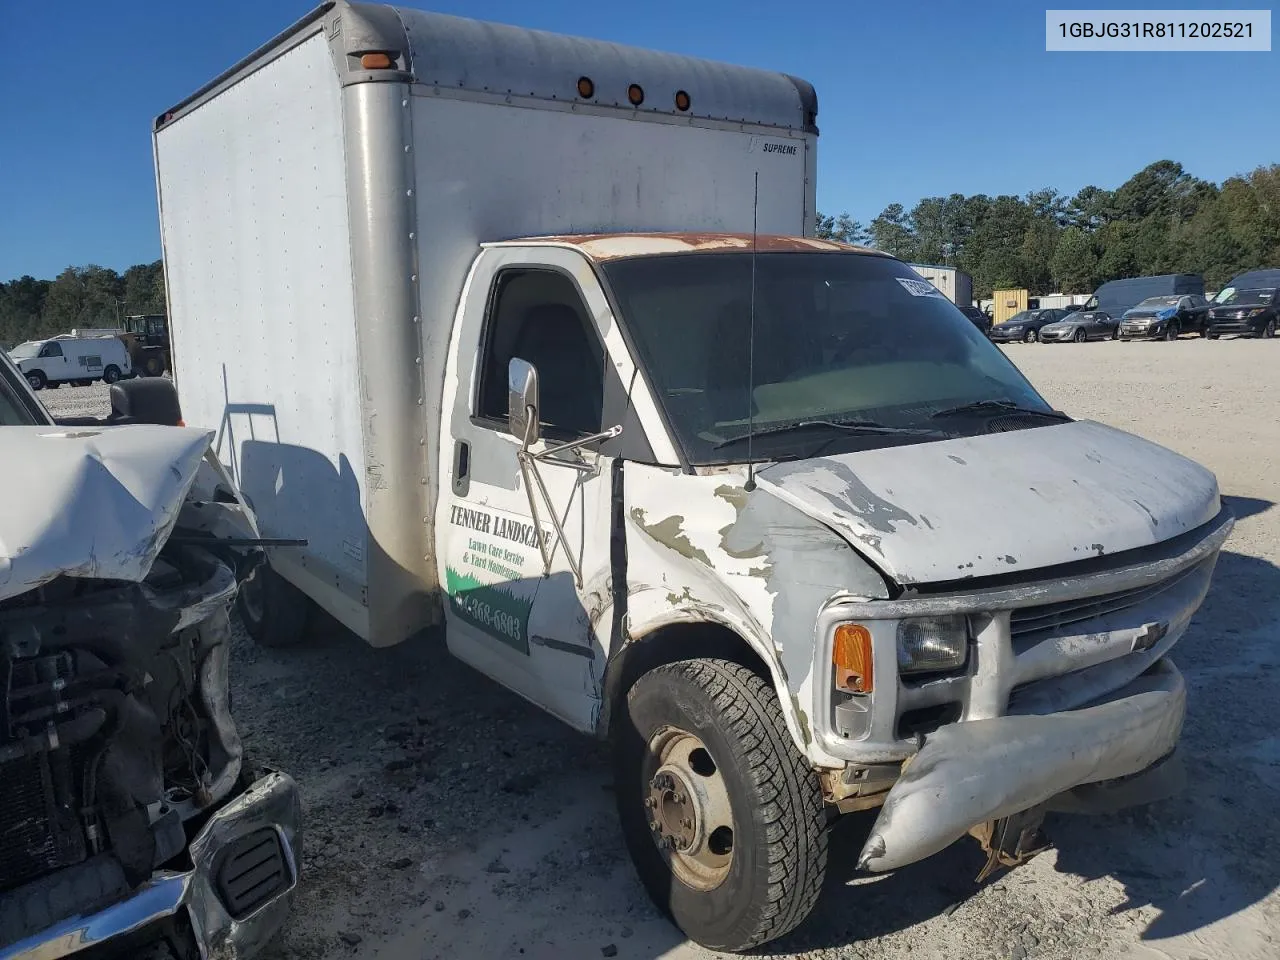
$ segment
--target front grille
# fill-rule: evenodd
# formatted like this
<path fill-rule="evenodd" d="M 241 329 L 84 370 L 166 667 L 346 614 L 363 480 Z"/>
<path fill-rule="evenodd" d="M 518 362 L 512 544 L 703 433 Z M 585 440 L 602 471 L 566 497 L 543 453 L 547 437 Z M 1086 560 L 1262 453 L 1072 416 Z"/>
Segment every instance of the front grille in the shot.
<path fill-rule="evenodd" d="M 1067 627 L 1082 624 L 1145 603 L 1176 586 L 1199 571 L 1200 567 L 1196 565 L 1155 584 L 1102 595 L 1019 609 L 1012 613 L 1010 621 L 1010 638 L 1015 652 L 1020 653 Z"/>
<path fill-rule="evenodd" d="M 84 838 L 70 803 L 72 792 L 64 787 L 70 782 L 71 749 L 65 748 L 52 753 L 17 759 L 0 766 L 0 782 L 3 786 L 3 800 L 0 804 L 0 891 L 7 891 L 60 868 L 78 863 L 86 857 Z M 57 798 L 58 792 L 68 794 L 60 804 Z M 55 782 L 63 783 L 64 789 L 55 792 Z"/>
<path fill-rule="evenodd" d="M 257 830 L 238 839 L 225 850 L 216 876 L 218 894 L 229 914 L 237 919 L 243 918 L 289 886 L 291 879 L 278 834 L 272 827 Z"/>

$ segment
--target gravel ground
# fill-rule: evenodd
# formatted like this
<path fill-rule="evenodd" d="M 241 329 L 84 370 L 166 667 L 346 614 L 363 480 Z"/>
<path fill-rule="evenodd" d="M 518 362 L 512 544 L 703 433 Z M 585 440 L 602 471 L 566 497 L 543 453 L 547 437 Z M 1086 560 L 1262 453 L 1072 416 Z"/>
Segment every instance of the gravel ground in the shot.
<path fill-rule="evenodd" d="M 828 889 L 808 925 L 760 953 L 775 958 L 1013 958 L 1129 957 L 1138 960 L 1247 960 L 1280 957 L 1280 837 L 1274 812 L 1280 779 L 1280 677 L 1276 645 L 1280 616 L 1280 462 L 1280 342 L 1187 340 L 1177 343 L 1013 345 L 1005 351 L 1052 402 L 1071 413 L 1134 431 L 1189 455 L 1213 469 L 1238 519 L 1208 599 L 1174 655 L 1189 680 L 1189 709 L 1183 741 L 1192 787 L 1176 799 L 1116 817 L 1051 819 L 1047 828 L 1054 847 L 1021 868 L 975 887 L 982 858 L 971 840 L 888 877 L 856 878 L 850 866 L 874 815 L 847 817 L 835 828 Z M 298 778 L 306 805 L 304 880 L 293 915 L 266 960 L 346 958 L 703 958 L 716 956 L 686 943 L 650 906 L 630 868 L 615 821 L 604 751 L 448 656 L 439 638 L 381 651 L 369 649 L 336 627 L 325 627 L 302 649 L 268 652 L 238 639 L 233 678 L 236 715 L 254 753 Z M 105 403 L 105 390 L 96 387 L 45 392 L 41 399 L 67 414 Z"/>

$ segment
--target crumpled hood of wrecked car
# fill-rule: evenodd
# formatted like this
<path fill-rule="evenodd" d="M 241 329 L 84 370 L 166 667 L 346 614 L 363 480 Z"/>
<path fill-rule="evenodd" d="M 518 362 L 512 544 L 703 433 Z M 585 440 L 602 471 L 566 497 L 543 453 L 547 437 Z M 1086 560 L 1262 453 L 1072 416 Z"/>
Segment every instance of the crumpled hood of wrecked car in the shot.
<path fill-rule="evenodd" d="M 757 473 L 759 485 L 835 529 L 887 575 L 902 585 L 935 583 L 1026 571 L 1147 546 L 1189 531 L 1211 520 L 1221 508 L 1215 475 L 1187 458 L 1141 438 L 1095 422 L 1077 421 L 1035 428 L 864 451 L 776 464 Z"/>
<path fill-rule="evenodd" d="M 21 594 L 61 576 L 129 581 L 142 581 L 171 531 L 213 436 L 211 431 L 186 428 L 140 425 L 94 428 L 0 426 L 0 600 Z"/>

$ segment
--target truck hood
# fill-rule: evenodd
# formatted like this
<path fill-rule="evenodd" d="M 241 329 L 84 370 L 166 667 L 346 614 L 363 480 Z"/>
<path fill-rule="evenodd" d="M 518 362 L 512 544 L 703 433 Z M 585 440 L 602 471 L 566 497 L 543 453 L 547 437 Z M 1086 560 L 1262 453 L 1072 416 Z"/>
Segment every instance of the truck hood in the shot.
<path fill-rule="evenodd" d="M 141 582 L 168 537 L 213 437 L 211 430 L 139 425 L 100 428 L 0 426 L 0 600 L 17 596 L 61 576 Z"/>
<path fill-rule="evenodd" d="M 1148 546 L 1193 529 L 1215 517 L 1221 508 L 1215 475 L 1189 459 L 1131 434 L 1088 420 L 1048 426 L 851 453 L 772 465 L 756 474 L 760 486 L 835 530 L 888 577 L 903 586 L 1022 572 Z"/>

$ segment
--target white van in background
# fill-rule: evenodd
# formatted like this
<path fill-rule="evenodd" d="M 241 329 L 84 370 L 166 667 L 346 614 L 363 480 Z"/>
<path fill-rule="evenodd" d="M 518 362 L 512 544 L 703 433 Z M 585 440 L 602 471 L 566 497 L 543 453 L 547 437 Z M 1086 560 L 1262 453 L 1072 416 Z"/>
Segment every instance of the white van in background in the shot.
<path fill-rule="evenodd" d="M 10 351 L 10 355 L 33 389 L 38 390 L 67 383 L 84 386 L 98 379 L 110 384 L 134 375 L 128 351 L 123 342 L 114 336 L 88 337 L 61 335 L 50 339 L 22 343 Z"/>

